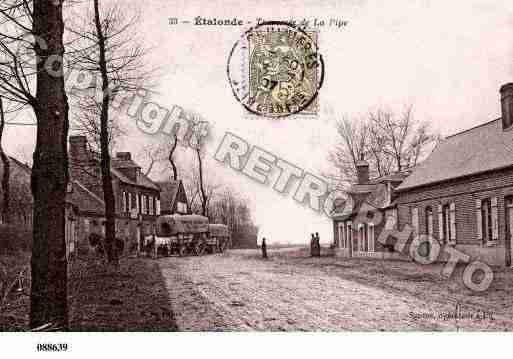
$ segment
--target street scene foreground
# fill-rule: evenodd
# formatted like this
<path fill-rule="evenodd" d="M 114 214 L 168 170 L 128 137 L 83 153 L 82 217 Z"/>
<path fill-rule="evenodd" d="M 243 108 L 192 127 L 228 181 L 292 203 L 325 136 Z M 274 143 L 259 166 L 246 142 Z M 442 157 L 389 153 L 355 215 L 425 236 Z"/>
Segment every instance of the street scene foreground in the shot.
<path fill-rule="evenodd" d="M 277 250 L 269 250 L 269 260 L 263 260 L 257 250 L 234 250 L 222 255 L 180 258 L 163 258 L 158 261 L 173 308 L 178 328 L 182 331 L 358 331 L 404 330 L 409 331 L 508 330 L 513 327 L 513 310 L 509 304 L 513 289 L 511 272 L 503 268 L 494 268 L 495 280 L 489 289 L 482 293 L 475 293 L 467 289 L 461 281 L 462 268 L 458 268 L 449 280 L 440 276 L 442 264 L 421 266 L 412 262 L 357 259 L 346 259 L 324 256 L 320 258 L 311 258 L 305 248 L 286 248 Z"/>

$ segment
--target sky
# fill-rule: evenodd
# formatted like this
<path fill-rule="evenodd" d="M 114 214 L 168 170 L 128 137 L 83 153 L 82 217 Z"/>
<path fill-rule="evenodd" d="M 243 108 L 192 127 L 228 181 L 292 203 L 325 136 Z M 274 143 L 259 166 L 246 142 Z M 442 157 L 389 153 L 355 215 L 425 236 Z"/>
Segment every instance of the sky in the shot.
<path fill-rule="evenodd" d="M 500 117 L 499 87 L 513 79 L 513 3 L 509 1 L 396 1 L 392 2 L 378 1 L 246 1 L 243 6 L 240 1 L 182 1 L 146 0 L 143 7 L 139 2 L 126 0 L 127 6 L 138 6 L 142 12 L 138 35 L 151 50 L 147 60 L 152 65 L 159 67 L 157 92 L 151 100 L 169 108 L 175 105 L 197 112 L 212 125 L 212 138 L 207 147 L 207 175 L 232 186 L 249 198 L 254 220 L 260 228 L 259 237 L 265 236 L 269 242 L 309 243 L 310 232 L 319 232 L 323 243 L 332 241 L 333 234 L 330 219 L 293 200 L 291 194 L 279 194 L 272 189 L 272 185 L 262 185 L 214 160 L 214 152 L 227 131 L 313 174 L 319 175 L 329 170 L 328 152 L 337 141 L 335 121 L 343 116 L 357 116 L 379 106 L 398 108 L 407 104 L 413 105 L 416 118 L 422 121 L 430 121 L 433 127 L 446 136 Z M 225 73 L 229 52 L 246 27 L 222 26 L 169 25 L 168 17 L 191 21 L 197 16 L 212 18 L 234 18 L 254 22 L 258 17 L 275 20 L 298 18 L 341 19 L 349 22 L 345 28 L 324 27 L 320 29 L 320 49 L 325 62 L 325 81 L 319 95 L 320 113 L 317 119 L 294 118 L 275 120 L 244 118 L 242 106 L 234 99 Z M 6 131 L 6 149 L 11 154 L 30 155 L 34 141 L 34 128 L 12 127 Z M 118 149 L 139 152 L 148 144 L 158 141 L 157 137 L 141 133 L 131 118 L 121 118 L 126 134 Z"/>

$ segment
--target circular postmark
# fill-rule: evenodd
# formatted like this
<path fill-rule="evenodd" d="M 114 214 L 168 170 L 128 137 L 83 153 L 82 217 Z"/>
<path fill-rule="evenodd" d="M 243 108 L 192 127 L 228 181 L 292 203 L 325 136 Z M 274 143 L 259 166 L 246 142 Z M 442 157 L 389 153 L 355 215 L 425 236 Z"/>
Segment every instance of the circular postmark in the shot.
<path fill-rule="evenodd" d="M 234 97 L 239 101 L 248 112 L 263 117 L 278 118 L 296 114 L 317 115 L 318 107 L 318 94 L 324 80 L 324 63 L 321 55 L 318 50 L 318 33 L 299 28 L 289 23 L 280 21 L 268 21 L 260 24 L 246 31 L 233 47 L 228 58 L 227 73 Z"/>

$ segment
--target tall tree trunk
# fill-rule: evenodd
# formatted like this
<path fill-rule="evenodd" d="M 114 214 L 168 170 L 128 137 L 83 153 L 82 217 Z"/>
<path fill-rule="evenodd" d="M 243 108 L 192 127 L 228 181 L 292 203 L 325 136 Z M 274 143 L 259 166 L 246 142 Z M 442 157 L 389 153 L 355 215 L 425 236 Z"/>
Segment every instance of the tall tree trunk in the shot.
<path fill-rule="evenodd" d="M 0 214 L 3 223 L 10 223 L 10 164 L 8 156 L 5 153 L 3 149 L 2 142 L 4 132 L 5 122 L 5 115 L 2 97 L 0 95 L 0 158 L 2 162 L 3 168 L 1 183 L 3 196 L 2 201 L 2 210 Z"/>
<path fill-rule="evenodd" d="M 68 130 L 68 104 L 64 84 L 62 69 L 51 68 L 56 73 L 49 73 L 47 69 L 48 63 L 52 63 L 52 59 L 62 59 L 64 53 L 63 38 L 64 26 L 62 16 L 62 1 L 33 0 L 33 33 L 47 46 L 42 46 L 41 41 L 35 41 L 35 51 L 37 58 L 37 91 L 34 106 L 37 123 L 37 134 L 36 145 L 33 157 L 33 166 L 31 184 L 34 204 L 33 221 L 33 237 L 31 267 L 32 278 L 31 283 L 31 300 L 30 327 L 35 328 L 51 322 L 55 328 L 67 329 L 67 270 L 65 232 L 65 201 L 68 172 L 67 138 Z"/>
<path fill-rule="evenodd" d="M 176 163 L 175 165 L 173 154 L 174 156 L 174 152 L 176 149 L 178 140 L 177 137 L 176 133 L 175 131 L 174 138 L 174 142 L 171 149 L 169 153 L 168 159 L 172 167 L 173 175 L 173 180 L 175 180 L 176 181 L 178 177 Z"/>
<path fill-rule="evenodd" d="M 203 176 L 203 170 L 202 165 L 201 150 L 199 146 L 197 149 L 196 147 L 196 152 L 198 160 L 199 176 L 200 187 L 201 197 L 202 213 L 203 217 L 208 215 L 207 210 L 207 201 L 206 194 L 204 189 Z"/>
<path fill-rule="evenodd" d="M 99 5 L 99 0 L 94 0 L 95 24 L 98 39 L 99 53 L 99 64 L 102 81 L 102 91 L 103 93 L 100 120 L 100 137 L 101 159 L 102 185 L 104 196 L 106 219 L 105 227 L 107 256 L 109 261 L 113 262 L 117 261 L 117 257 L 116 248 L 114 244 L 115 238 L 115 214 L 116 212 L 114 191 L 112 183 L 111 167 L 110 164 L 111 160 L 109 150 L 109 135 L 108 122 L 110 98 L 108 72 L 106 60 L 106 46 L 100 18 Z"/>

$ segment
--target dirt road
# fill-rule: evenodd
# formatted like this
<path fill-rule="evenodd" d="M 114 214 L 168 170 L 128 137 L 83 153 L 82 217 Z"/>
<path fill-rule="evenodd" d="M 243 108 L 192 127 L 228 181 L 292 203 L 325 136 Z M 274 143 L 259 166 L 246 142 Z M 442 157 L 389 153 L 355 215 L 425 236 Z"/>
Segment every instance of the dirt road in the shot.
<path fill-rule="evenodd" d="M 420 289 L 408 290 L 408 283 L 401 279 L 394 286 L 394 276 L 378 281 L 374 275 L 358 280 L 352 275 L 353 267 L 335 266 L 335 262 L 343 259 L 303 258 L 299 259 L 278 253 L 267 261 L 261 260 L 256 252 L 246 251 L 233 251 L 228 254 L 181 258 L 165 258 L 157 260 L 167 287 L 179 330 L 190 331 L 246 331 L 250 330 L 289 331 L 389 330 L 513 330 L 513 322 L 509 312 L 496 313 L 488 307 L 472 306 L 459 306 L 459 318 L 454 319 L 455 303 L 449 298 L 444 299 L 442 287 L 434 289 L 432 282 L 428 292 L 438 293 L 431 298 Z"/>

